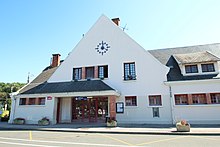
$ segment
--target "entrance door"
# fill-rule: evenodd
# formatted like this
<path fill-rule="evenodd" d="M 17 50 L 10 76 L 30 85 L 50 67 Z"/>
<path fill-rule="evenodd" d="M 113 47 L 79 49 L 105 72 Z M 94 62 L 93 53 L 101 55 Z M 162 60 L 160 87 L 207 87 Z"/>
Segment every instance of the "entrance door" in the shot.
<path fill-rule="evenodd" d="M 61 102 L 61 98 L 57 98 L 57 109 L 56 120 L 58 124 L 60 121 L 60 112 Z"/>
<path fill-rule="evenodd" d="M 105 121 L 105 117 L 108 115 L 108 98 L 104 97 L 86 98 L 87 97 L 79 98 L 78 97 L 72 99 L 72 121 L 75 122 L 103 122 Z"/>

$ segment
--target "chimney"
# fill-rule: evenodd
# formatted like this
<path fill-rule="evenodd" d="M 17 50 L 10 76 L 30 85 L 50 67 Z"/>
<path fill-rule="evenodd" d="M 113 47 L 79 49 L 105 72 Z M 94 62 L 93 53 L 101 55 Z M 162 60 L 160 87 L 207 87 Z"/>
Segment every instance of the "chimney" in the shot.
<path fill-rule="evenodd" d="M 51 66 L 54 67 L 56 67 L 60 65 L 60 56 L 62 55 L 58 54 L 53 54 L 52 62 Z"/>
<path fill-rule="evenodd" d="M 118 18 L 113 18 L 112 20 L 118 27 L 119 25 L 120 19 Z"/>

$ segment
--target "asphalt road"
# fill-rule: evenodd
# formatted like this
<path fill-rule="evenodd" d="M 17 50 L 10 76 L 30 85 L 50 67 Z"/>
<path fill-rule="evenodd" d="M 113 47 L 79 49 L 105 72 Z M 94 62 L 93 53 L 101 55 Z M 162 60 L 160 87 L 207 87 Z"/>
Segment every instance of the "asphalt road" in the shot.
<path fill-rule="evenodd" d="M 59 147 L 63 146 L 68 147 L 98 147 L 125 147 L 130 146 L 159 147 L 163 146 L 168 147 L 197 147 L 195 146 L 204 147 L 220 147 L 220 136 L 202 136 L 180 135 L 143 135 L 145 134 L 140 135 L 136 134 L 117 134 L 85 133 L 63 132 L 57 132 L 35 131 L 0 131 L 0 147 L 10 147 L 14 146 L 21 147 L 19 146 L 48 147 Z"/>

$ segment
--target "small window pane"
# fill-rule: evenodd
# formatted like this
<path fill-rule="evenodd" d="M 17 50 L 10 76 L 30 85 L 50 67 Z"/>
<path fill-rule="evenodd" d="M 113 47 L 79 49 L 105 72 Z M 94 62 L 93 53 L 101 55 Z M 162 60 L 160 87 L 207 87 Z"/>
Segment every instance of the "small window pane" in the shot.
<path fill-rule="evenodd" d="M 193 104 L 206 104 L 207 103 L 206 100 L 206 95 L 204 94 L 193 94 L 192 97 Z"/>
<path fill-rule="evenodd" d="M 217 94 L 211 94 L 211 103 L 214 104 L 220 104 L 220 93 L 215 93 Z"/>
<path fill-rule="evenodd" d="M 134 62 L 132 63 L 124 63 L 124 80 L 136 80 L 135 64 Z"/>
<path fill-rule="evenodd" d="M 73 71 L 73 80 L 78 80 L 82 79 L 82 68 L 74 68 Z"/>
<path fill-rule="evenodd" d="M 152 109 L 153 113 L 153 117 L 159 117 L 159 107 L 153 107 Z"/>
<path fill-rule="evenodd" d="M 26 98 L 20 98 L 19 105 L 26 105 Z"/>
<path fill-rule="evenodd" d="M 137 101 L 136 96 L 126 96 L 125 99 L 125 105 L 128 106 L 137 106 Z"/>
<path fill-rule="evenodd" d="M 28 105 L 35 105 L 36 103 L 36 98 L 29 98 Z"/>
<path fill-rule="evenodd" d="M 161 106 L 162 104 L 161 100 L 161 96 L 160 95 L 156 95 L 154 96 L 149 96 L 149 105 L 152 106 Z"/>
<path fill-rule="evenodd" d="M 174 95 L 175 99 L 175 104 L 178 105 L 187 105 L 188 103 L 188 98 L 187 94 L 182 94 L 180 95 Z"/>
<path fill-rule="evenodd" d="M 39 98 L 39 105 L 45 105 L 45 98 Z"/>
<path fill-rule="evenodd" d="M 105 66 L 99 66 L 98 69 L 99 74 L 99 78 L 108 78 L 108 66 L 107 65 Z"/>
<path fill-rule="evenodd" d="M 214 64 L 213 63 L 211 64 L 202 64 L 202 72 L 215 72 Z"/>
<path fill-rule="evenodd" d="M 185 68 L 186 73 L 198 73 L 198 69 L 197 65 L 186 65 Z"/>

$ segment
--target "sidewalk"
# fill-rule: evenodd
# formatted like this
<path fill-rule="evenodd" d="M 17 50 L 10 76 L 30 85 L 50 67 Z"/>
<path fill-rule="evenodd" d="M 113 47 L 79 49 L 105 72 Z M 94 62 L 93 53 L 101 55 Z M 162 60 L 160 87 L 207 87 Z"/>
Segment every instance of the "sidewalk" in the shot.
<path fill-rule="evenodd" d="M 145 124 L 143 125 L 139 124 L 135 125 L 122 124 L 117 127 L 110 128 L 105 126 L 105 124 L 59 124 L 46 126 L 30 125 L 17 125 L 9 124 L 6 122 L 0 122 L 0 131 L 3 130 L 28 130 L 49 131 L 70 132 L 95 133 L 110 133 L 131 134 L 144 134 L 173 135 L 220 135 L 220 125 L 191 125 L 191 131 L 189 132 L 176 132 L 176 130 L 175 126 L 167 125 L 149 125 Z"/>

